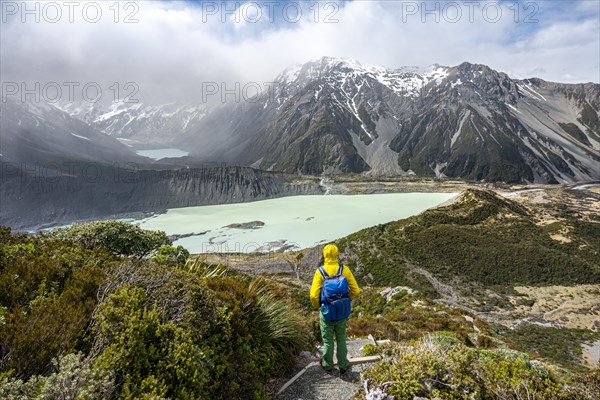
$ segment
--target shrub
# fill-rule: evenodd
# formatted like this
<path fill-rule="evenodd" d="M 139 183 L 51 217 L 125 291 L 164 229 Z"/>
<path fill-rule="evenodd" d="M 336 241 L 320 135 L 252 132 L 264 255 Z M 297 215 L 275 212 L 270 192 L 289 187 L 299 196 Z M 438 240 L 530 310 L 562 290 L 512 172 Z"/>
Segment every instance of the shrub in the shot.
<path fill-rule="evenodd" d="M 96 222 L 81 224 L 76 224 L 70 227 L 52 230 L 46 235 L 53 237 L 74 242 L 87 249 L 105 248 L 116 255 L 123 256 L 133 256 L 138 258 L 142 258 L 155 251 L 162 245 L 171 244 L 165 232 L 159 231 L 144 230 L 137 226 L 129 223 L 117 221 L 98 221 Z"/>
<path fill-rule="evenodd" d="M 303 325 L 293 309 L 284 306 L 284 300 L 278 300 L 278 296 L 284 296 L 283 292 L 274 293 L 259 281 L 254 282 L 249 289 L 241 281 L 228 278 L 211 278 L 206 281 L 207 287 L 214 292 L 218 307 L 227 323 L 215 326 L 211 336 L 207 338 L 214 356 L 212 360 L 215 366 L 210 388 L 211 392 L 220 398 L 262 398 L 266 396 L 262 382 L 273 376 L 279 376 L 291 370 L 294 366 L 291 353 L 301 349 L 309 336 L 309 332 Z M 276 313 L 285 309 L 287 314 L 280 315 Z M 272 306 L 268 305 L 269 300 L 277 303 Z M 300 329 L 292 333 L 291 329 Z"/>
<path fill-rule="evenodd" d="M 187 254 L 183 248 L 162 247 L 153 258 L 122 255 L 130 251 L 115 251 L 116 255 L 101 246 L 91 245 L 92 249 L 52 235 L 12 236 L 0 237 L 0 399 L 49 398 L 152 398 L 205 399 L 266 398 L 265 384 L 271 378 L 285 373 L 293 367 L 294 353 L 309 346 L 311 324 L 306 324 L 284 289 L 265 280 L 258 280 L 249 285 L 249 279 L 202 263 L 182 263 Z"/>
<path fill-rule="evenodd" d="M 54 372 L 46 378 L 34 375 L 25 382 L 19 379 L 9 378 L 0 379 L 0 398 L 8 400 L 20 400 L 31 399 L 44 400 L 69 399 L 102 400 L 112 397 L 115 387 L 113 380 L 108 372 L 98 370 L 92 371 L 89 361 L 84 359 L 81 353 L 73 353 L 61 357 L 52 361 Z"/>
<path fill-rule="evenodd" d="M 362 350 L 362 354 L 365 356 L 372 356 L 377 355 L 381 353 L 381 349 L 380 347 L 369 343 L 364 346 Z"/>
<path fill-rule="evenodd" d="M 263 326 L 269 341 L 276 347 L 279 364 L 282 365 L 284 370 L 289 371 L 293 366 L 288 362 L 303 349 L 308 347 L 310 334 L 307 328 L 304 320 L 298 310 L 293 308 L 290 304 L 286 295 L 280 291 L 278 293 L 276 287 L 263 279 L 259 278 L 252 281 L 249 286 L 249 290 L 255 294 L 257 299 L 257 305 L 260 313 L 259 321 Z"/>
<path fill-rule="evenodd" d="M 561 400 L 593 400 L 600 399 L 600 364 L 589 373 L 581 376 L 577 376 L 572 383 L 561 396 Z"/>
<path fill-rule="evenodd" d="M 154 260 L 164 265 L 181 267 L 185 266 L 190 254 L 188 250 L 181 246 L 174 247 L 167 244 L 168 245 L 163 245 L 158 248 L 154 256 Z"/>
<path fill-rule="evenodd" d="M 482 357 L 479 364 L 476 369 L 477 374 L 481 380 L 481 384 L 487 397 L 495 399 L 538 399 L 542 400 L 556 399 L 560 392 L 560 386 L 541 365 L 534 362 L 528 362 L 525 358 L 505 359 L 498 357 Z"/>
<path fill-rule="evenodd" d="M 5 377 L 0 377 L 0 398 L 7 400 L 26 400 L 35 399 L 39 397 L 44 381 L 37 376 L 33 376 L 29 380 L 23 381 L 22 379 L 18 379 Z"/>
<path fill-rule="evenodd" d="M 476 343 L 475 343 L 478 348 L 485 348 L 487 349 L 495 347 L 495 343 L 493 339 L 488 336 L 484 335 L 479 335 L 478 337 L 477 335 Z"/>
<path fill-rule="evenodd" d="M 98 369 L 93 371 L 88 360 L 84 359 L 82 353 L 72 353 L 53 360 L 54 372 L 44 380 L 44 385 L 39 396 L 39 400 L 70 399 L 103 400 L 111 397 L 115 389 L 113 378 L 109 372 Z"/>
<path fill-rule="evenodd" d="M 183 399 L 193 399 L 206 397 L 205 386 L 209 378 L 208 359 L 198 346 L 194 344 L 188 331 L 171 323 L 162 323 L 156 304 L 149 308 L 145 306 L 145 290 L 125 286 L 111 295 L 100 307 L 97 320 L 98 326 L 98 342 L 101 352 L 95 362 L 96 367 L 114 372 L 118 382 L 122 382 L 120 389 L 120 398 L 131 399 L 149 396 L 169 397 Z"/>
<path fill-rule="evenodd" d="M 370 385 L 399 400 L 412 399 L 416 396 L 431 398 L 456 399 L 536 399 L 543 400 L 556 399 L 560 392 L 560 386 L 550 372 L 546 370 L 542 364 L 531 360 L 525 355 L 516 352 L 488 351 L 467 348 L 459 339 L 447 333 L 426 336 L 401 347 L 397 345 L 386 351 L 386 358 L 364 373 L 363 379 L 368 380 Z M 362 392 L 363 399 L 367 393 Z"/>
<path fill-rule="evenodd" d="M 3 241 L 0 245 L 0 259 L 2 263 L 0 271 L 0 369 L 17 378 L 27 378 L 33 374 L 50 372 L 52 359 L 64 353 L 86 349 L 85 330 L 89 324 L 95 307 L 98 287 L 105 277 L 102 267 L 111 268 L 115 260 L 108 252 L 83 250 L 72 243 L 54 239 L 41 240 L 36 236 L 17 235 Z"/>
<path fill-rule="evenodd" d="M 574 371 L 583 371 L 583 367 L 581 363 L 581 345 L 587 341 L 597 340 L 599 336 L 598 334 L 586 329 L 573 329 L 550 327 L 546 327 L 532 324 L 521 326 L 514 330 L 508 330 L 504 333 L 506 337 L 516 344 L 520 350 L 526 351 L 549 360 Z"/>
<path fill-rule="evenodd" d="M 17 306 L 26 306 L 44 282 L 48 290 L 53 289 L 59 293 L 67 281 L 75 271 L 90 267 L 103 267 L 108 268 L 117 261 L 105 251 L 99 250 L 93 251 L 83 250 L 73 243 L 56 240 L 41 240 L 37 237 L 23 237 L 14 237 L 11 243 L 0 245 L 0 304 L 11 309 Z"/>

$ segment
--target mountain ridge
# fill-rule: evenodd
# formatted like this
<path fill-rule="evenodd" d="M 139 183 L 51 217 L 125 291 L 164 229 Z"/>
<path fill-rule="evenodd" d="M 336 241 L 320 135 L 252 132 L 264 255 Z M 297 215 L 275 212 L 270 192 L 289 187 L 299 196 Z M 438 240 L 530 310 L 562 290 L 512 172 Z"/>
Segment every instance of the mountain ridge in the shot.
<path fill-rule="evenodd" d="M 216 128 L 220 136 L 231 138 L 241 137 L 245 133 L 252 138 L 251 143 L 228 157 L 269 170 L 280 170 L 290 173 L 368 173 L 376 175 L 394 174 L 461 178 L 475 180 L 552 183 L 597 179 L 600 174 L 594 167 L 600 160 L 600 130 L 595 121 L 600 109 L 600 84 L 567 85 L 535 80 L 515 80 L 486 66 L 466 63 L 453 67 L 434 66 L 429 72 L 392 71 L 377 67 L 365 67 L 342 60 L 323 58 L 320 62 L 304 64 L 300 69 L 287 70 L 277 78 L 278 85 L 274 97 L 231 106 L 227 114 L 234 117 L 226 127 Z M 177 142 L 193 149 L 204 139 L 200 129 L 183 135 Z M 262 125 L 249 127 L 236 121 L 235 115 Z M 296 93 L 289 88 L 292 78 Z"/>
<path fill-rule="evenodd" d="M 485 65 L 466 62 L 450 67 L 434 64 L 426 68 L 406 67 L 392 69 L 376 66 L 363 66 L 355 60 L 324 57 L 288 68 L 276 77 L 267 91 L 260 92 L 253 98 L 231 103 L 194 105 L 179 103 L 152 105 L 119 101 L 106 108 L 59 104 L 59 108 L 94 128 L 135 148 L 172 146 L 186 149 L 194 160 L 250 166 L 269 171 L 311 175 L 353 173 L 377 176 L 402 176 L 413 175 L 429 178 L 457 178 L 476 181 L 498 181 L 512 183 L 567 183 L 600 179 L 600 83 L 567 84 L 550 82 L 538 78 L 514 79 Z"/>

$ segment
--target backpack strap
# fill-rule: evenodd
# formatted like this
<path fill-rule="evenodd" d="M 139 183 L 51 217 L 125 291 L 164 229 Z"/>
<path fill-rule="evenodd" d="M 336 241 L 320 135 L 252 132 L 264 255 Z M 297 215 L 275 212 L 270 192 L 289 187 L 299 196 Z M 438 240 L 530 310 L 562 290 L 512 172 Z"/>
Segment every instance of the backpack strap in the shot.
<path fill-rule="evenodd" d="M 324 268 L 325 267 L 321 266 L 319 267 L 318 268 L 319 272 L 321 273 L 324 279 L 331 278 L 324 269 Z M 342 263 L 339 263 L 338 271 L 337 272 L 335 276 L 336 277 L 342 276 L 343 274 L 343 267 L 344 267 Z"/>
<path fill-rule="evenodd" d="M 318 267 L 319 272 L 321 273 L 324 279 L 327 279 L 329 276 L 324 269 L 323 266 L 319 266 L 321 267 Z"/>
<path fill-rule="evenodd" d="M 320 302 L 321 304 L 326 303 L 326 298 L 327 300 L 328 295 L 325 284 L 324 285 L 324 281 L 321 287 L 321 291 Z M 322 275 L 325 282 L 326 281 L 331 278 L 324 269 L 324 267 L 319 265 L 318 270 Z"/>

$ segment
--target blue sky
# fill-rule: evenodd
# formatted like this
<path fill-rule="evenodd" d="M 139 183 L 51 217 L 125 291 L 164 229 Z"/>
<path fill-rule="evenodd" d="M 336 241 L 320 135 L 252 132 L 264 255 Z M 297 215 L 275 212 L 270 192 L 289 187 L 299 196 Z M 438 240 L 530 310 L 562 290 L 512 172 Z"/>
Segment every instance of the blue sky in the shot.
<path fill-rule="evenodd" d="M 42 14 L 39 22 L 2 2 L 1 47 L 3 80 L 30 81 L 124 82 L 137 81 L 142 93 L 160 98 L 190 98 L 201 82 L 267 82 L 288 66 L 325 56 L 353 58 L 365 65 L 380 65 L 391 68 L 407 65 L 427 66 L 431 64 L 456 65 L 464 61 L 484 64 L 518 78 L 536 77 L 559 82 L 600 82 L 600 0 L 562 1 L 505 1 L 479 0 L 475 3 L 467 1 L 303 1 L 261 1 L 242 2 L 200 1 L 121 1 L 117 16 L 111 2 L 101 2 L 102 18 L 93 23 L 83 17 L 81 9 L 75 11 L 73 21 L 68 21 L 65 8 L 60 21 L 48 22 Z M 41 15 L 45 3 L 39 2 Z M 125 23 L 127 17 L 135 22 Z"/>

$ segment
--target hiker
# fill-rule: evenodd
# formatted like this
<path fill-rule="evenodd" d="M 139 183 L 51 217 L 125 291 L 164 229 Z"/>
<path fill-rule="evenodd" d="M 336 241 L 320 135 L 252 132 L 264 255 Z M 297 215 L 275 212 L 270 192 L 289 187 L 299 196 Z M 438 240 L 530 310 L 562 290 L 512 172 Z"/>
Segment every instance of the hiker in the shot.
<path fill-rule="evenodd" d="M 315 271 L 310 294 L 310 298 L 312 305 L 315 309 L 320 308 L 320 328 L 324 346 L 321 367 L 328 372 L 333 371 L 333 355 L 334 347 L 333 338 L 335 333 L 337 348 L 337 357 L 340 373 L 345 374 L 350 365 L 347 357 L 346 334 L 346 320 L 350 313 L 350 298 L 356 297 L 360 292 L 358 285 L 349 267 L 341 264 L 338 259 L 338 247 L 333 244 L 328 244 L 323 248 L 324 264 Z"/>

